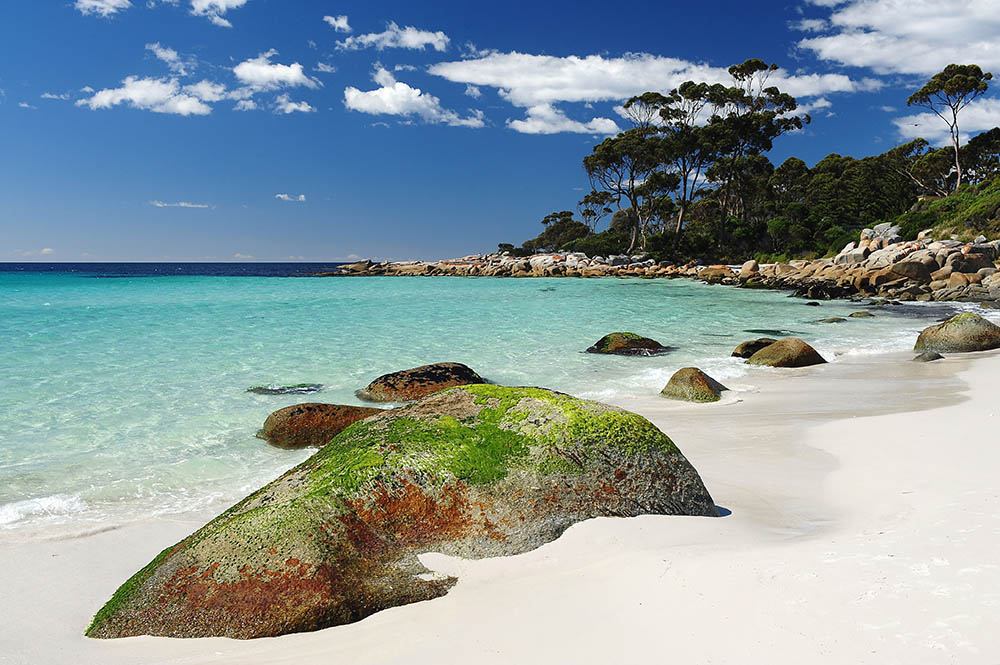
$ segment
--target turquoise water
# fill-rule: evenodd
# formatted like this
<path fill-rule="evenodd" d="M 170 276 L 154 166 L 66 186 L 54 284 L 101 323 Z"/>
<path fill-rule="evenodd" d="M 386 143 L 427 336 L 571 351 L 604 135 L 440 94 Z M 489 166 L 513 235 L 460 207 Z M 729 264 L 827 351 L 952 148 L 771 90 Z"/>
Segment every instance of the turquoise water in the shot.
<path fill-rule="evenodd" d="M 817 319 L 857 311 L 858 304 L 830 303 L 811 308 L 783 293 L 738 290 L 679 280 L 604 279 L 600 280 L 416 278 L 309 279 L 197 276 L 96 279 L 77 274 L 0 273 L 0 538 L 88 530 L 154 516 L 219 511 L 308 456 L 309 452 L 278 450 L 253 436 L 271 411 L 301 401 L 360 403 L 353 393 L 381 373 L 446 360 L 466 363 L 493 382 L 516 385 L 539 385 L 586 397 L 626 404 L 630 397 L 658 392 L 675 369 L 695 364 L 722 380 L 744 375 L 748 368 L 727 356 L 738 342 L 757 336 L 751 329 L 778 329 L 804 337 L 831 359 L 842 353 L 872 353 L 910 348 L 917 332 L 942 311 L 921 306 L 877 310 L 875 319 L 854 319 L 835 325 L 815 323 Z M 581 352 L 605 333 L 629 329 L 679 349 L 658 358 L 605 357 Z M 260 396 L 245 392 L 250 385 L 322 383 L 326 390 L 311 396 Z"/>

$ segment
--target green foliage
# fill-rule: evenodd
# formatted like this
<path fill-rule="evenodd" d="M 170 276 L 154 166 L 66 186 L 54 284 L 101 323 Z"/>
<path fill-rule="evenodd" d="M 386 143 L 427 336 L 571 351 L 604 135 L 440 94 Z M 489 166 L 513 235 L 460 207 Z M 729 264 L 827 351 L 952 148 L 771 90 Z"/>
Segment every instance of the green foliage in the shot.
<path fill-rule="evenodd" d="M 591 234 L 566 243 L 561 249 L 572 252 L 582 252 L 591 257 L 598 256 L 607 256 L 615 254 L 621 254 L 627 250 L 631 237 L 626 233 L 616 230 L 609 230 L 599 233 Z"/>

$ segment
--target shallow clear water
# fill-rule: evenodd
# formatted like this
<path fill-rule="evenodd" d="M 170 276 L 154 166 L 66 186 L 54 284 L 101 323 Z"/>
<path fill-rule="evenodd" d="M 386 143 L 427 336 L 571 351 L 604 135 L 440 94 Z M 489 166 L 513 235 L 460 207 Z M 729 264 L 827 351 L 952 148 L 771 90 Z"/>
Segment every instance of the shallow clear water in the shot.
<path fill-rule="evenodd" d="M 727 356 L 738 342 L 762 335 L 744 331 L 774 329 L 805 338 L 831 359 L 842 353 L 872 353 L 910 348 L 917 332 L 945 312 L 938 306 L 887 307 L 875 311 L 877 318 L 819 325 L 818 319 L 859 310 L 857 303 L 828 303 L 813 308 L 784 294 L 708 286 L 687 280 L 406 278 L 314 279 L 188 275 L 96 279 L 85 273 L 7 271 L 0 271 L 0 529 L 0 536 L 94 528 L 152 516 L 222 509 L 311 454 L 272 448 L 253 436 L 270 411 L 302 401 L 359 403 L 353 392 L 382 373 L 437 361 L 462 361 L 498 384 L 539 385 L 607 402 L 659 391 L 676 368 L 695 364 L 722 380 L 745 374 L 746 367 Z M 653 358 L 605 357 L 581 352 L 604 334 L 616 330 L 632 330 L 679 349 L 669 355 Z M 250 385 L 320 383 L 326 388 L 316 395 L 262 396 L 245 392 Z"/>

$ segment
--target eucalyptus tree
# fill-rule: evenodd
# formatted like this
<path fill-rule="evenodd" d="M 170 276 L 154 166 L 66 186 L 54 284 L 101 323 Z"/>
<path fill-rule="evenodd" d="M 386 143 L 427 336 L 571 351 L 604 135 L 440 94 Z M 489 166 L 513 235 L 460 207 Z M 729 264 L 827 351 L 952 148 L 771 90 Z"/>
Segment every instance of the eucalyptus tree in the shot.
<path fill-rule="evenodd" d="M 715 110 L 708 123 L 717 155 L 708 177 L 718 184 L 717 196 L 723 211 L 729 217 L 747 216 L 747 205 L 736 185 L 742 170 L 748 168 L 747 159 L 771 150 L 774 140 L 784 133 L 800 129 L 811 120 L 807 114 L 800 116 L 794 114 L 798 106 L 794 97 L 766 84 L 771 75 L 780 68 L 775 64 L 768 64 L 759 59 L 749 59 L 742 63 L 728 68 L 733 84 L 728 87 L 718 85 L 709 87 L 706 92 L 709 102 Z"/>
<path fill-rule="evenodd" d="M 591 230 L 591 232 L 596 232 L 597 224 L 606 216 L 613 213 L 613 209 L 610 207 L 614 200 L 614 196 L 610 193 L 606 191 L 601 191 L 593 190 L 578 202 L 577 209 L 581 217 Z"/>
<path fill-rule="evenodd" d="M 591 183 L 593 190 L 607 192 L 618 208 L 622 210 L 622 199 L 628 203 L 631 236 L 628 253 L 636 248 L 644 227 L 644 215 L 648 214 L 649 206 L 644 206 L 645 199 L 650 195 L 650 188 L 642 186 L 660 167 L 657 130 L 651 127 L 636 127 L 609 138 L 594 147 L 592 153 L 584 158 L 583 164 Z"/>
<path fill-rule="evenodd" d="M 974 184 L 1000 177 L 1000 126 L 971 138 L 966 145 L 962 147 L 962 162 L 967 179 Z"/>
<path fill-rule="evenodd" d="M 956 175 L 956 189 L 961 185 L 963 176 L 960 151 L 959 113 L 988 89 L 988 81 L 992 79 L 992 73 L 985 72 L 976 64 L 963 65 L 951 64 L 931 78 L 923 87 L 908 98 L 907 105 L 929 109 L 948 125 L 954 154 L 954 163 Z"/>

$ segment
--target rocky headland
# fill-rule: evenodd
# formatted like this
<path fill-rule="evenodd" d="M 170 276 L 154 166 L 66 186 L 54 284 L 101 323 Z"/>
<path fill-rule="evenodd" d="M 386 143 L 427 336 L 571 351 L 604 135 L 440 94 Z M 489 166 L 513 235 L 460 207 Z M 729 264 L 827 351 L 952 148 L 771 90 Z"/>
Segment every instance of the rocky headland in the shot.
<path fill-rule="evenodd" d="M 380 262 L 362 261 L 319 274 L 326 276 L 464 276 L 527 278 L 532 277 L 602 277 L 691 278 L 713 283 L 749 288 L 790 290 L 802 297 L 813 299 L 835 299 L 856 296 L 875 296 L 905 301 L 947 301 L 1000 303 L 1000 279 L 997 262 L 1000 258 L 1000 240 L 989 241 L 982 236 L 968 243 L 953 239 L 934 240 L 929 230 L 921 233 L 915 241 L 903 241 L 898 228 L 889 223 L 862 230 L 858 241 L 850 243 L 834 257 L 765 264 L 750 260 L 742 265 L 703 265 L 694 261 L 681 265 L 657 262 L 646 254 L 589 257 L 581 253 L 549 253 L 517 258 L 504 253 L 476 255 L 440 261 Z"/>

